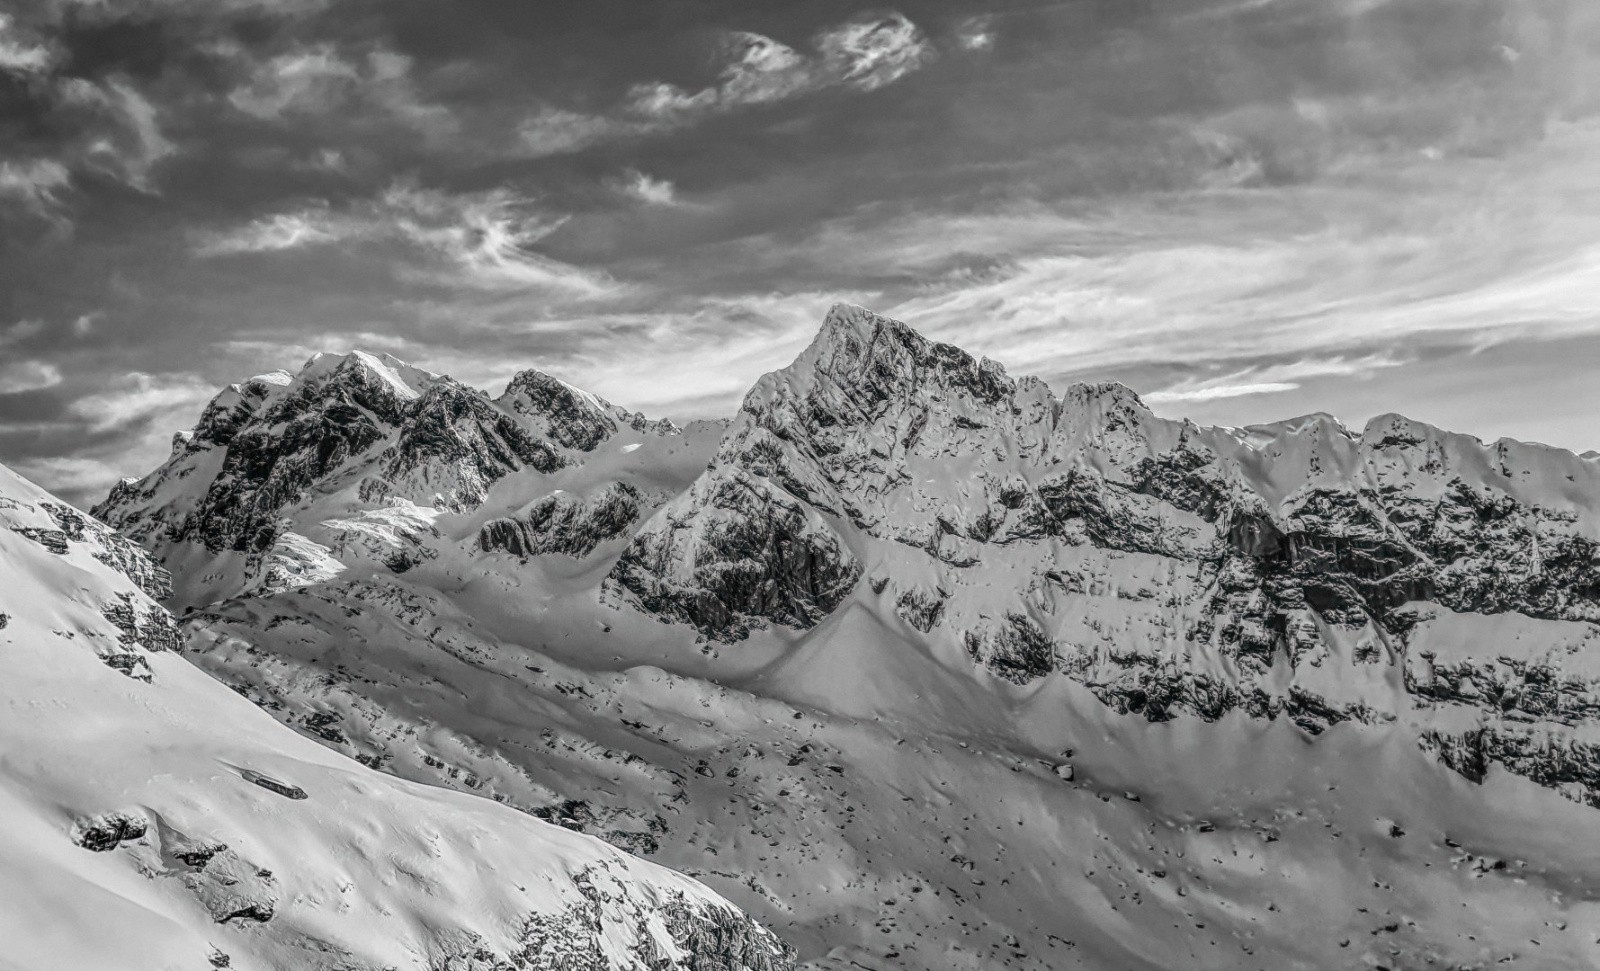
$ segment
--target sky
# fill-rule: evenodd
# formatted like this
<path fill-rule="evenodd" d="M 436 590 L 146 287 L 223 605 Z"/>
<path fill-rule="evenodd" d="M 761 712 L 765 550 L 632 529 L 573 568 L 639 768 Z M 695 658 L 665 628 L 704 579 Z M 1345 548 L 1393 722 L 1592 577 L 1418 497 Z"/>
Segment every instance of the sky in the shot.
<path fill-rule="evenodd" d="M 1104 0 L 863 3 L 840 0 L 0 0 L 0 460 L 75 501 L 93 502 L 121 477 L 149 471 L 221 386 L 328 351 L 382 351 L 495 392 L 518 370 L 536 366 L 630 408 L 677 418 L 729 415 L 756 377 L 793 359 L 834 301 L 858 302 L 1050 384 L 1119 379 L 1162 414 L 1241 426 L 1324 410 L 1354 426 L 1391 411 L 1490 439 L 1506 435 L 1584 451 L 1600 447 L 1600 5 L 1590 0 Z"/>

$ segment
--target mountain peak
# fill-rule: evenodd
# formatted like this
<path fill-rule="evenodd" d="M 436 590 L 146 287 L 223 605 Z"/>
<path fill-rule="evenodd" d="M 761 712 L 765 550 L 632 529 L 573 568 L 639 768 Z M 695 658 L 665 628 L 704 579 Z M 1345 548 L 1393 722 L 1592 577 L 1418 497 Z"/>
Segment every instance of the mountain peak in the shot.
<path fill-rule="evenodd" d="M 902 327 L 907 326 L 864 307 L 846 302 L 839 302 L 832 305 L 826 314 L 819 332 L 818 338 L 840 336 L 851 334 L 863 338 L 869 338 L 876 329 L 883 324 L 898 324 Z"/>
<path fill-rule="evenodd" d="M 496 402 L 501 408 L 519 416 L 525 421 L 537 427 L 538 432 L 560 443 L 563 447 L 589 451 L 616 432 L 615 408 L 601 398 L 540 370 L 530 368 L 516 374 Z"/>
<path fill-rule="evenodd" d="M 745 409 L 758 408 L 777 393 L 806 397 L 826 386 L 831 390 L 822 395 L 841 408 L 869 413 L 895 399 L 923 397 L 939 389 L 974 398 L 992 406 L 1014 394 L 1015 384 L 1000 365 L 987 359 L 977 359 L 960 348 L 932 340 L 902 322 L 856 305 L 838 302 L 828 312 L 813 342 L 788 366 L 761 378 L 746 398 Z"/>
<path fill-rule="evenodd" d="M 1119 408 L 1130 408 L 1142 411 L 1149 410 L 1138 393 L 1121 382 L 1110 381 L 1106 382 L 1076 382 L 1068 386 L 1062 396 L 1064 406 L 1068 408 L 1084 408 L 1100 410 Z"/>
<path fill-rule="evenodd" d="M 329 379 L 354 378 L 365 384 L 386 387 L 403 400 L 414 400 L 431 386 L 443 379 L 439 374 L 415 367 L 389 354 L 376 355 L 359 349 L 342 354 L 319 352 L 307 360 L 293 380 L 299 386 L 310 386 Z"/>

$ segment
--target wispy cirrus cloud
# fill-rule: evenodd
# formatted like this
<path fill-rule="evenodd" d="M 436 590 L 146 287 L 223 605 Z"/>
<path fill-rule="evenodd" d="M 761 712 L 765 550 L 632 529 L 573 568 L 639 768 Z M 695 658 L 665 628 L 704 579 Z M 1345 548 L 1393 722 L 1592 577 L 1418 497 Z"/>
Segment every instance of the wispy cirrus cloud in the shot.
<path fill-rule="evenodd" d="M 59 216 L 59 192 L 71 182 L 71 170 L 95 170 L 143 192 L 153 192 L 152 171 L 157 164 L 177 152 L 177 147 L 166 135 L 159 120 L 160 110 L 131 80 L 118 74 L 95 80 L 54 74 L 54 63 L 48 60 L 40 62 L 29 87 L 30 95 L 51 116 L 51 122 L 63 135 L 52 156 L 23 159 L 0 159 L 0 194 L 20 198 L 41 214 L 51 210 Z"/>
<path fill-rule="evenodd" d="M 656 178 L 637 170 L 629 170 L 619 185 L 623 193 L 648 205 L 663 206 L 671 206 L 677 203 L 676 188 L 671 181 Z"/>
<path fill-rule="evenodd" d="M 160 374 L 128 372 L 113 380 L 107 389 L 79 397 L 69 403 L 67 413 L 94 434 L 123 430 L 178 412 L 188 414 L 215 395 L 217 389 L 196 375 L 188 373 Z"/>
<path fill-rule="evenodd" d="M 52 388 L 62 383 L 63 377 L 59 368 L 50 363 L 34 359 L 7 360 L 0 364 L 0 395 L 10 395 Z"/>
<path fill-rule="evenodd" d="M 50 46 L 35 38 L 28 37 L 17 27 L 15 17 L 0 12 L 0 71 L 25 76 L 42 74 L 49 70 L 55 58 L 55 53 Z"/>
<path fill-rule="evenodd" d="M 199 234 L 194 249 L 196 254 L 203 257 L 212 257 L 256 253 L 266 253 L 336 242 L 356 235 L 354 226 L 341 226 L 324 205 L 293 212 L 274 213 L 230 230 L 214 231 Z"/>
<path fill-rule="evenodd" d="M 1404 360 L 1387 351 L 1356 357 L 1339 355 L 1322 359 L 1307 358 L 1288 362 L 1256 365 L 1213 375 L 1192 375 L 1170 386 L 1143 394 L 1144 401 L 1155 404 L 1208 401 L 1264 394 L 1274 394 L 1298 389 L 1306 379 L 1327 377 L 1358 378 L 1369 377 L 1378 370 L 1403 365 Z"/>
<path fill-rule="evenodd" d="M 41 454 L 7 457 L 7 462 L 24 475 L 51 483 L 53 490 L 86 509 L 135 466 L 158 461 L 169 450 L 174 430 L 191 426 L 200 408 L 217 390 L 215 385 L 192 373 L 122 371 L 99 378 L 96 389 L 67 399 L 65 407 L 46 421 L 0 424 L 0 432 L 28 434 L 31 430 L 49 438 L 73 437 L 84 443 L 71 454 Z M 58 367 L 46 364 L 47 372 L 34 384 L 57 395 L 70 391 Z M 0 368 L 0 388 L 5 387 L 4 368 Z"/>
<path fill-rule="evenodd" d="M 868 92 L 893 83 L 931 62 L 937 54 L 932 40 L 904 14 L 891 13 L 876 17 L 857 18 L 822 29 L 813 36 L 809 54 L 773 38 L 751 31 L 725 31 L 715 53 L 721 65 L 713 82 L 697 89 L 659 80 L 634 83 L 615 111 L 583 112 L 543 105 L 526 117 L 517 130 L 521 149 L 525 156 L 542 157 L 580 150 L 604 141 L 642 137 L 673 131 L 709 117 L 755 106 L 776 104 L 836 86 Z M 986 48 L 991 37 L 969 49 Z"/>
<path fill-rule="evenodd" d="M 964 20 L 956 27 L 955 36 L 957 45 L 960 49 L 971 52 L 986 52 L 992 49 L 996 43 L 998 34 L 993 16 L 988 15 L 977 15 Z"/>
<path fill-rule="evenodd" d="M 289 122 L 310 117 L 384 116 L 429 137 L 444 138 L 457 132 L 460 124 L 448 108 L 429 100 L 416 82 L 415 59 L 378 44 L 353 52 L 330 42 L 298 45 L 264 60 L 257 60 L 241 45 L 222 45 L 215 48 L 219 54 L 246 65 L 247 77 L 227 94 L 227 101 L 238 110 L 263 121 Z"/>
<path fill-rule="evenodd" d="M 69 79 L 62 83 L 61 91 L 69 103 L 84 106 L 109 123 L 109 127 L 89 135 L 84 150 L 84 158 L 93 166 L 142 191 L 153 192 L 152 170 L 161 161 L 177 152 L 177 146 L 167 138 L 159 122 L 157 106 L 125 78 L 111 78 L 98 84 L 78 79 Z"/>
<path fill-rule="evenodd" d="M 0 160 L 0 199 L 10 199 L 36 215 L 48 218 L 57 218 L 61 201 L 60 194 L 71 183 L 70 174 L 64 165 L 53 159 L 35 159 L 26 161 L 12 161 Z"/>
<path fill-rule="evenodd" d="M 20 320 L 0 329 L 0 350 L 5 350 L 33 339 L 44 332 L 45 326 L 43 321 L 37 318 Z"/>
<path fill-rule="evenodd" d="M 927 64 L 934 57 L 934 47 L 918 27 L 901 14 L 892 14 L 882 17 L 851 21 L 823 32 L 817 38 L 816 45 L 822 59 L 824 78 L 864 90 L 872 90 L 894 82 Z"/>
<path fill-rule="evenodd" d="M 918 26 L 900 13 L 851 21 L 820 31 L 813 40 L 814 54 L 807 55 L 769 37 L 749 32 L 734 32 L 725 40 L 726 62 L 713 85 L 694 91 L 664 81 L 636 85 L 630 93 L 627 108 L 636 115 L 680 123 L 702 114 L 779 101 L 832 86 L 845 86 L 868 91 L 890 84 L 923 66 L 934 57 L 934 46 Z"/>
<path fill-rule="evenodd" d="M 539 290 L 574 297 L 593 297 L 615 291 L 617 284 L 606 275 L 544 256 L 533 247 L 561 226 L 565 219 L 544 213 L 533 200 L 504 187 L 477 192 L 452 193 L 403 180 L 391 184 L 375 197 L 336 207 L 322 202 L 296 210 L 271 214 L 238 227 L 195 234 L 194 253 L 205 258 L 271 253 L 342 244 L 404 243 L 426 259 L 416 264 L 396 264 L 395 273 L 413 282 L 463 286 L 489 290 Z"/>

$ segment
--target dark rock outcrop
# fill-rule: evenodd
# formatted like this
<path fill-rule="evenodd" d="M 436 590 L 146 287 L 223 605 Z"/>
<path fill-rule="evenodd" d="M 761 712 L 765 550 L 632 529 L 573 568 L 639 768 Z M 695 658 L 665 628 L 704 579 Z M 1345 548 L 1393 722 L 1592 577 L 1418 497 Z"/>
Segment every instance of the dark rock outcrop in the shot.
<path fill-rule="evenodd" d="M 71 838 L 76 845 L 95 852 L 106 852 L 115 849 L 123 843 L 142 839 L 148 831 L 149 822 L 142 814 L 118 811 L 83 817 L 74 822 L 71 829 Z"/>
<path fill-rule="evenodd" d="M 586 556 L 601 544 L 624 534 L 638 519 L 642 501 L 638 490 L 626 483 L 613 483 L 591 497 L 580 499 L 567 492 L 546 496 L 520 515 L 489 520 L 480 530 L 477 544 L 484 552 L 504 552 L 521 557 L 555 553 L 579 557 Z"/>
<path fill-rule="evenodd" d="M 308 798 L 308 794 L 300 787 L 280 781 L 256 772 L 247 770 L 243 775 L 246 780 L 264 789 L 293 800 L 304 800 Z"/>
<path fill-rule="evenodd" d="M 700 479 L 686 496 L 662 509 L 636 537 L 612 570 L 609 579 L 634 596 L 645 609 L 664 617 L 685 620 L 709 635 L 731 640 L 747 635 L 751 621 L 769 621 L 801 628 L 812 626 L 836 608 L 857 582 L 863 568 L 835 531 L 816 513 L 772 483 L 742 472 Z"/>

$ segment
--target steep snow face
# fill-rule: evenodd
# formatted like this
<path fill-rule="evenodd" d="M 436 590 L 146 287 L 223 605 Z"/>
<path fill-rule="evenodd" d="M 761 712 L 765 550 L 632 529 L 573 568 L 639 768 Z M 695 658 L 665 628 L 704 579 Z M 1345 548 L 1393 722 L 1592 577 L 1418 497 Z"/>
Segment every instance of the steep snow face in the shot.
<path fill-rule="evenodd" d="M 277 371 L 228 388 L 209 404 L 193 432 L 177 437 L 170 460 L 145 478 L 122 483 L 94 512 L 174 563 L 185 563 L 176 602 L 189 607 L 248 590 L 268 590 L 330 578 L 351 564 L 336 550 L 349 547 L 351 524 L 395 503 L 462 514 L 483 504 L 494 484 L 512 472 L 550 473 L 575 464 L 620 432 L 633 437 L 676 435 L 678 428 L 623 411 L 534 370 L 519 375 L 498 401 L 440 375 L 358 351 L 342 356 L 317 354 L 294 375 Z M 416 516 L 408 529 L 388 515 L 382 533 L 356 525 L 361 549 L 382 565 L 403 570 L 427 555 L 431 524 Z"/>
<path fill-rule="evenodd" d="M 6 753 L 0 763 L 0 960 L 6 967 L 71 969 L 180 967 L 400 969 L 556 968 L 613 971 L 707 968 L 773 971 L 791 966 L 785 946 L 722 899 L 688 879 L 494 802 L 384 777 L 301 737 L 169 651 L 175 624 L 149 596 L 160 592 L 161 570 L 116 535 L 0 466 L 0 733 Z"/>

